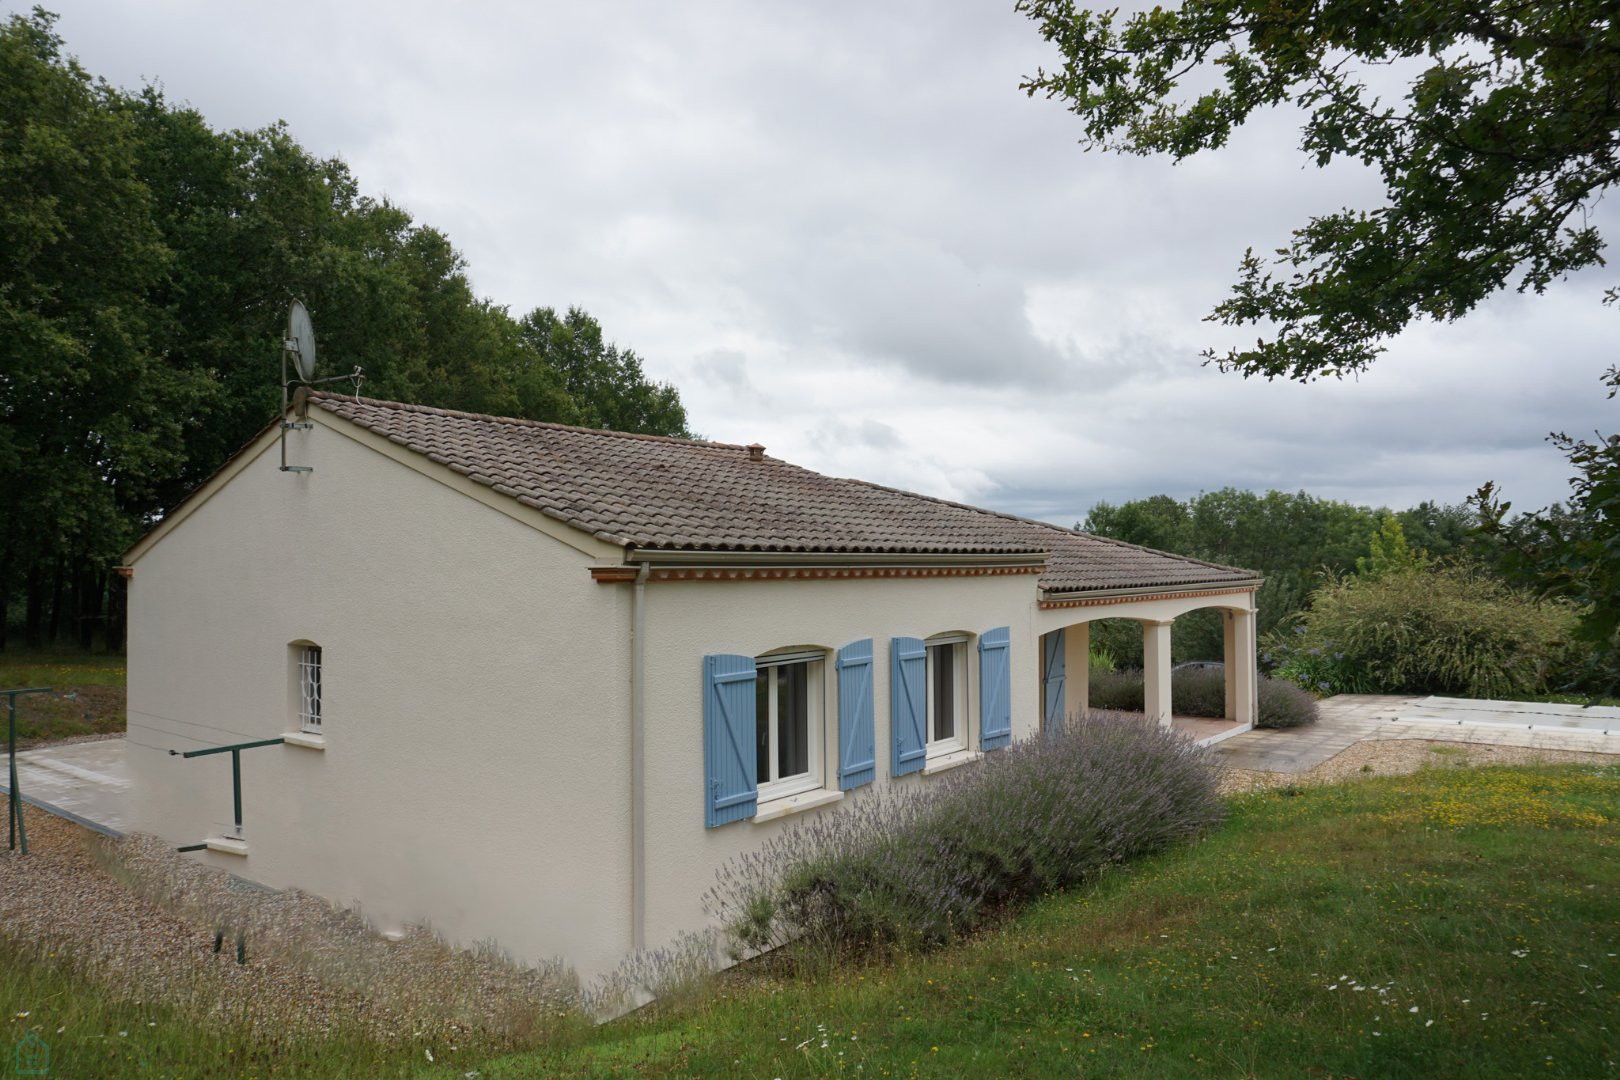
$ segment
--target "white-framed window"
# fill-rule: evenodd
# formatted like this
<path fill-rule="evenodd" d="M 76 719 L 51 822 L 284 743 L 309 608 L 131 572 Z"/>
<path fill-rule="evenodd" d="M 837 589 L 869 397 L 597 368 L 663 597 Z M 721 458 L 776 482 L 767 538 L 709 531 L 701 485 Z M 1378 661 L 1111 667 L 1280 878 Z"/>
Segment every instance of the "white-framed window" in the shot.
<path fill-rule="evenodd" d="M 755 714 L 758 797 L 760 801 L 786 797 L 824 786 L 823 747 L 825 720 L 823 702 L 824 656 L 819 652 L 800 652 L 756 656 Z"/>
<path fill-rule="evenodd" d="M 304 643 L 292 646 L 298 690 L 298 716 L 299 730 L 309 733 L 318 734 L 322 732 L 322 651 L 319 645 Z"/>
<path fill-rule="evenodd" d="M 954 753 L 965 749 L 969 746 L 968 731 L 967 637 L 963 635 L 940 635 L 927 640 L 927 704 L 928 712 L 927 755 L 931 757 Z"/>

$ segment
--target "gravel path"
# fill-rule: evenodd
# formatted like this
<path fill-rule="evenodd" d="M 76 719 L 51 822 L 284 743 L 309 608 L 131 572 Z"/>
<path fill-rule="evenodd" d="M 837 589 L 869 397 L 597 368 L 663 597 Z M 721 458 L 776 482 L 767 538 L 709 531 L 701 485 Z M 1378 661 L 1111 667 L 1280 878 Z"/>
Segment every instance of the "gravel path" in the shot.
<path fill-rule="evenodd" d="M 397 942 L 380 939 L 356 916 L 296 890 L 276 893 L 250 886 L 176 854 L 150 836 L 110 840 L 31 807 L 26 813 L 30 854 L 0 848 L 0 930 L 25 948 L 67 959 L 75 969 L 132 1000 L 162 1001 L 264 1032 L 362 1030 L 386 1039 L 401 1033 L 439 1035 L 451 1041 L 471 1028 L 493 1038 L 560 1014 L 570 1001 L 570 986 L 543 973 L 515 967 L 497 956 L 452 950 L 426 931 L 413 931 Z M 248 964 L 235 963 L 236 927 L 244 930 Z M 215 926 L 231 927 L 221 952 L 212 951 Z"/>

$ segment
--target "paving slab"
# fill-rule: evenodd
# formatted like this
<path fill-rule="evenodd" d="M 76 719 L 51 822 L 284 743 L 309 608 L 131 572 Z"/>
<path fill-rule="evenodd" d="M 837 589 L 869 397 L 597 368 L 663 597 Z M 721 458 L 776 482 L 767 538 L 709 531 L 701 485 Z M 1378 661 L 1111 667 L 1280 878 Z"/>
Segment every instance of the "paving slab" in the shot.
<path fill-rule="evenodd" d="M 1438 710 L 1447 712 L 1520 715 L 1544 715 L 1585 720 L 1596 726 L 1620 726 L 1620 706 L 1592 706 L 1562 703 L 1486 701 L 1429 696 L 1415 702 L 1414 707 L 1425 711 Z"/>
<path fill-rule="evenodd" d="M 17 753 L 18 784 L 25 801 L 107 832 L 122 833 L 129 825 L 129 775 L 125 758 L 126 742 L 121 736 L 105 739 L 48 746 Z M 10 792 L 0 778 L 0 791 Z"/>
<path fill-rule="evenodd" d="M 1319 723 L 1300 728 L 1275 730 L 1259 729 L 1227 739 L 1214 749 L 1223 762 L 1237 768 L 1293 773 L 1309 771 L 1356 743 L 1368 739 L 1414 739 L 1620 754 L 1620 719 L 1611 719 L 1602 712 L 1571 706 L 1392 695 L 1338 695 L 1319 702 Z"/>

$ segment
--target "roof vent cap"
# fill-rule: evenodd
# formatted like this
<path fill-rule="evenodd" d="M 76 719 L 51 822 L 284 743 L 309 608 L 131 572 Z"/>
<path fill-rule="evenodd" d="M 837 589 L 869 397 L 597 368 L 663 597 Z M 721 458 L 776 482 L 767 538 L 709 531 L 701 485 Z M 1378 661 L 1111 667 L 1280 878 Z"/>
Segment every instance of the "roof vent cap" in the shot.
<path fill-rule="evenodd" d="M 765 445 L 756 442 L 748 445 L 746 448 L 748 452 L 748 459 L 753 462 L 760 462 L 764 460 Z"/>

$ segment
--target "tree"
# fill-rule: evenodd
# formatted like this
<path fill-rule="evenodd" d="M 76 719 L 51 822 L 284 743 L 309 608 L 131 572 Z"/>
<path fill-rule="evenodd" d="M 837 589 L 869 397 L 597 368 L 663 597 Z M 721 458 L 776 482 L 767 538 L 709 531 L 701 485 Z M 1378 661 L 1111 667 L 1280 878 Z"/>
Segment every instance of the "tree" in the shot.
<path fill-rule="evenodd" d="M 1420 317 L 1451 322 L 1508 284 L 1540 293 L 1556 278 L 1601 262 L 1604 241 L 1585 213 L 1620 176 L 1620 23 L 1610 0 L 1415 0 L 1407 2 L 1200 0 L 1128 15 L 1079 9 L 1069 0 L 1018 0 L 1017 6 L 1063 54 L 1062 68 L 1026 79 L 1025 92 L 1063 100 L 1082 121 L 1086 145 L 1132 153 L 1165 153 L 1177 160 L 1221 146 L 1259 109 L 1292 104 L 1306 113 L 1300 149 L 1319 166 L 1349 158 L 1377 171 L 1384 185 L 1384 204 L 1312 217 L 1273 258 L 1246 253 L 1232 294 L 1210 317 L 1227 325 L 1270 325 L 1270 340 L 1206 356 L 1226 371 L 1303 380 L 1360 371 L 1375 359 L 1386 340 Z M 1399 104 L 1373 84 L 1409 78 Z"/>
<path fill-rule="evenodd" d="M 1379 525 L 1378 511 L 1307 494 L 1270 491 L 1263 494 L 1229 488 L 1197 495 L 1183 503 L 1163 494 L 1118 505 L 1098 503 L 1081 527 L 1096 534 L 1224 564 L 1256 569 L 1266 579 L 1257 596 L 1257 630 L 1263 635 L 1304 608 L 1323 571 L 1351 571 Z M 1214 660 L 1222 654 L 1222 629 L 1213 613 L 1195 612 L 1178 621 L 1173 644 L 1176 660 Z M 1099 640 L 1121 663 L 1139 663 L 1141 645 L 1132 629 L 1104 628 Z"/>
<path fill-rule="evenodd" d="M 1486 531 L 1505 542 L 1507 567 L 1535 584 L 1542 596 L 1564 598 L 1580 607 L 1576 636 L 1584 646 L 1584 660 L 1571 687 L 1602 695 L 1620 695 L 1620 435 L 1576 440 L 1562 432 L 1548 437 L 1565 453 L 1577 472 L 1570 480 L 1572 495 L 1569 509 L 1557 506 L 1508 520 L 1511 503 L 1499 499 L 1494 484 L 1486 483 L 1474 498 Z M 1612 399 L 1620 390 L 1620 368 L 1611 367 L 1605 377 Z"/>
<path fill-rule="evenodd" d="M 52 16 L 36 8 L 31 16 L 14 15 L 0 27 L 0 340 L 5 342 L 0 379 L 0 501 L 7 521 L 0 545 L 0 612 L 8 608 L 13 581 L 23 585 L 26 634 L 33 645 L 63 630 L 64 590 L 77 600 L 105 588 L 109 565 L 134 534 L 137 518 L 157 488 L 183 466 L 179 433 L 202 388 L 195 376 L 166 364 L 150 338 L 159 317 L 147 294 L 168 273 L 169 253 L 154 222 L 149 194 L 136 173 L 136 136 L 131 124 L 107 105 L 114 93 L 63 56 Z M 92 627 L 86 602 L 70 604 L 75 639 L 83 640 Z"/>
<path fill-rule="evenodd" d="M 1393 573 L 1419 572 L 1425 569 L 1429 561 L 1425 553 L 1412 549 L 1408 543 L 1400 520 L 1393 514 L 1386 512 L 1380 515 L 1379 529 L 1369 538 L 1369 555 L 1356 559 L 1356 574 L 1369 579 Z"/>
<path fill-rule="evenodd" d="M 536 360 L 559 374 L 564 388 L 576 405 L 571 422 L 584 426 L 691 438 L 680 397 L 674 386 L 652 382 L 646 378 L 639 358 L 630 350 L 605 342 L 599 322 L 575 306 L 560 318 L 552 307 L 534 309 L 520 324 L 521 340 Z"/>
<path fill-rule="evenodd" d="M 281 123 L 256 131 L 215 132 L 194 110 L 172 106 L 156 88 L 128 95 L 90 77 L 64 50 L 52 16 L 38 9 L 0 21 L 0 343 L 0 499 L 8 524 L 0 539 L 0 648 L 17 597 L 30 645 L 74 637 L 83 646 L 104 625 L 109 646 L 120 644 L 117 580 L 109 568 L 129 542 L 276 415 L 281 344 L 289 300 L 300 297 L 316 319 L 324 375 L 364 367 L 366 393 L 451 408 L 685 435 L 685 413 L 675 388 L 648 381 L 634 352 L 604 343 L 600 325 L 577 308 L 537 341 L 535 316 L 521 326 L 504 308 L 474 294 L 463 258 L 446 236 L 384 200 L 368 198 L 342 160 L 311 156 Z"/>

